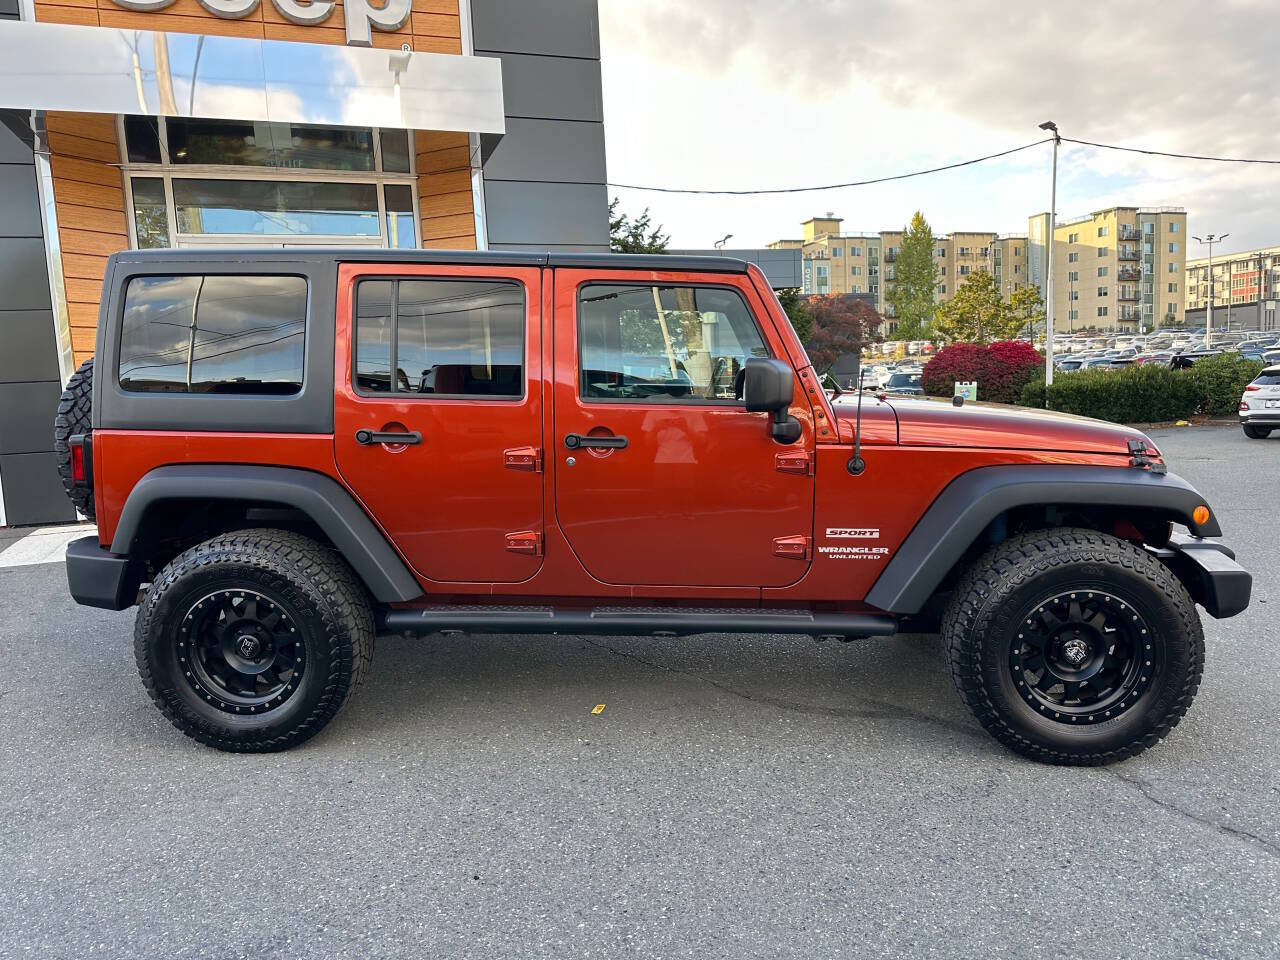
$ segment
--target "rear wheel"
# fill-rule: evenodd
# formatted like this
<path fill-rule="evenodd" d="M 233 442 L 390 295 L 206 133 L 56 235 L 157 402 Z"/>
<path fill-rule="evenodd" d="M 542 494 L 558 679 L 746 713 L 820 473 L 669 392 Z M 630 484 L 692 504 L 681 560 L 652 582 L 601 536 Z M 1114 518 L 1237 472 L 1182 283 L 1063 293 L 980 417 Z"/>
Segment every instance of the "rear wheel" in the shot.
<path fill-rule="evenodd" d="M 179 730 L 196 740 L 222 750 L 256 752 L 282 750 L 311 738 L 337 714 L 367 671 L 373 651 L 373 620 L 364 592 L 347 565 L 336 553 L 305 537 L 285 531 L 256 529 L 224 534 L 183 552 L 159 573 L 140 607 L 135 628 L 135 652 L 142 681 L 156 705 Z"/>
<path fill-rule="evenodd" d="M 54 448 L 59 475 L 65 491 L 78 510 L 89 519 L 95 519 L 95 509 L 92 489 L 84 486 L 78 487 L 73 483 L 71 464 L 70 437 L 82 434 L 88 437 L 92 432 L 92 390 L 94 367 L 94 359 L 90 358 L 84 362 L 69 380 L 60 400 L 54 422 Z"/>
<path fill-rule="evenodd" d="M 1266 428 L 1247 424 L 1243 424 L 1243 431 L 1248 438 L 1255 439 L 1263 439 L 1268 438 L 1271 432 L 1271 428 Z"/>
<path fill-rule="evenodd" d="M 1025 756 L 1052 764 L 1103 765 L 1133 756 L 1158 742 L 1184 716 L 1199 685 L 1204 659 L 1203 635 L 1194 604 L 1184 587 L 1162 563 L 1135 545 L 1086 528 L 1028 532 L 990 550 L 959 583 L 944 615 L 943 628 L 954 684 L 979 721 L 996 739 Z"/>

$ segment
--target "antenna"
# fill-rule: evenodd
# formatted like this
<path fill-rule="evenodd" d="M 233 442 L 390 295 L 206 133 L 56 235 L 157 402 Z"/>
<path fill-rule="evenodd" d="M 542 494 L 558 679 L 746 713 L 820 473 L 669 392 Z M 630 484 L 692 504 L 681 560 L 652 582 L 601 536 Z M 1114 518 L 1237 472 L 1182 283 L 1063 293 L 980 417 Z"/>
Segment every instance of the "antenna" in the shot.
<path fill-rule="evenodd" d="M 864 391 L 864 371 L 860 357 L 857 380 L 858 396 L 855 419 L 855 448 L 853 456 L 847 463 L 846 467 L 849 473 L 855 477 L 865 472 L 866 465 L 860 454 L 861 412 L 862 399 Z"/>

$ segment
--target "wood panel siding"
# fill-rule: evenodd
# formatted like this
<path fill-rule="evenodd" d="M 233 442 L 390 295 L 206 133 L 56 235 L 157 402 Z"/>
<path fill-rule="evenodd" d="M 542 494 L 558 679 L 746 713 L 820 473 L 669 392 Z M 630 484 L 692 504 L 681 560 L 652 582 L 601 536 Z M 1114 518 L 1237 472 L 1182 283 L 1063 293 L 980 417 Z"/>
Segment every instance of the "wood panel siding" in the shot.
<path fill-rule="evenodd" d="M 51 112 L 46 121 L 73 352 L 77 365 L 93 354 L 101 283 L 107 255 L 128 248 L 127 215 L 115 116 Z M 205 10 L 197 0 L 177 0 L 159 12 L 128 11 L 109 0 L 35 0 L 36 21 L 46 22 L 342 45 L 346 40 L 341 0 L 324 24 L 308 27 L 292 24 L 265 0 L 244 18 L 222 19 Z M 422 246 L 476 249 L 466 133 L 416 132 L 415 137 Z M 412 16 L 398 32 L 372 31 L 373 46 L 386 49 L 408 48 L 420 52 L 460 54 L 462 50 L 458 0 L 414 0 Z"/>
<path fill-rule="evenodd" d="M 99 299 L 107 255 L 128 248 L 125 202 L 114 116 L 50 112 L 46 119 L 51 156 L 50 160 L 73 354 L 77 366 L 94 353 Z"/>
<path fill-rule="evenodd" d="M 476 242 L 469 158 L 469 139 L 467 134 L 435 131 L 418 131 L 415 136 L 415 158 L 419 175 L 419 203 L 421 218 L 422 245 L 428 248 L 461 249 L 476 249 Z"/>

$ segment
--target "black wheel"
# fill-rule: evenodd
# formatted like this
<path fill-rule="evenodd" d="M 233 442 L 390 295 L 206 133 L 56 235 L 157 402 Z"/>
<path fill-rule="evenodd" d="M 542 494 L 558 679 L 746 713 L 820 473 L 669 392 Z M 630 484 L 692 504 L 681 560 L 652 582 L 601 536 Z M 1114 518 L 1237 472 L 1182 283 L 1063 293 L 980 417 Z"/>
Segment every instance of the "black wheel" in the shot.
<path fill-rule="evenodd" d="M 1162 563 L 1137 546 L 1094 530 L 1070 528 L 1028 532 L 993 548 L 961 579 L 943 617 L 943 630 L 953 682 L 981 724 L 1002 743 L 1025 756 L 1045 762 L 1082 765 L 1106 764 L 1134 756 L 1159 741 L 1184 715 L 1197 691 L 1203 667 L 1204 641 L 1198 614 L 1185 588 Z"/>
<path fill-rule="evenodd" d="M 92 422 L 91 418 L 94 359 L 90 358 L 84 362 L 71 377 L 61 397 L 54 420 L 55 455 L 60 479 L 68 496 L 79 511 L 89 519 L 96 519 L 92 488 L 73 488 L 71 468 L 70 437 L 80 434 L 88 436 L 92 433 Z"/>
<path fill-rule="evenodd" d="M 1266 439 L 1271 434 L 1271 428 L 1267 428 L 1245 424 L 1242 425 L 1243 431 L 1248 438 L 1255 439 Z"/>
<path fill-rule="evenodd" d="M 278 530 L 253 529 L 218 536 L 180 554 L 158 574 L 141 605 L 135 625 L 135 652 L 142 681 L 155 704 L 180 731 L 201 742 L 228 751 L 257 752 L 282 750 L 308 740 L 338 713 L 366 672 L 373 652 L 373 620 L 365 593 L 348 566 L 336 553 L 301 535 Z"/>

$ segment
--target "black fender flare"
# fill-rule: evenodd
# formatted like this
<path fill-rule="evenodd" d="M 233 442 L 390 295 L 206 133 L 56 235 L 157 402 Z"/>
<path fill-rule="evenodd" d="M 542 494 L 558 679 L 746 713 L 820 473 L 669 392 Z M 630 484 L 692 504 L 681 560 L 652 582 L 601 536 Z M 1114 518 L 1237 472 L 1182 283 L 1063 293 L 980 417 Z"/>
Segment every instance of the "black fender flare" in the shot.
<path fill-rule="evenodd" d="M 1204 524 L 1195 523 L 1193 510 L 1207 503 L 1191 484 L 1175 474 L 1159 475 L 1135 468 L 1066 464 L 1015 464 L 975 468 L 953 479 L 921 517 L 868 592 L 866 603 L 887 612 L 903 615 L 918 614 L 959 559 L 997 516 L 1012 508 L 1040 504 L 1083 505 L 1139 508 L 1162 513 L 1187 526 L 1196 537 L 1220 537 L 1221 529 L 1213 512 Z"/>
<path fill-rule="evenodd" d="M 176 500 L 234 500 L 294 507 L 308 516 L 323 531 L 361 579 L 375 599 L 381 602 L 408 602 L 424 595 L 419 583 L 376 525 L 347 490 L 328 476 L 298 468 L 252 465 L 207 465 L 185 464 L 158 467 L 148 472 L 135 485 L 126 500 L 111 544 L 111 554 L 129 556 L 147 512 L 157 502 Z"/>

